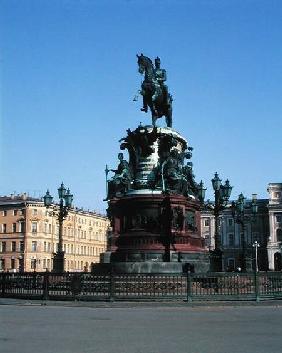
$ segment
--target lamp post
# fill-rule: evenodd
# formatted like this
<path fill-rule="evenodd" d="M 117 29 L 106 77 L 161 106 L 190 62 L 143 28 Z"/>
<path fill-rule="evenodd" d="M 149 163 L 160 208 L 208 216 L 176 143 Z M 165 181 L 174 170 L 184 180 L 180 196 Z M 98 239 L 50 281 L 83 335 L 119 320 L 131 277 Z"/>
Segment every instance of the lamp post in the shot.
<path fill-rule="evenodd" d="M 257 272 L 259 271 L 258 266 L 258 249 L 260 246 L 260 244 L 256 241 L 255 241 L 252 246 L 255 248 L 255 271 Z"/>
<path fill-rule="evenodd" d="M 247 257 L 246 250 L 246 244 L 245 233 L 246 223 L 253 220 L 256 215 L 258 211 L 257 198 L 257 194 L 252 194 L 252 199 L 250 207 L 246 206 L 246 199 L 242 193 L 239 194 L 237 201 L 233 201 L 231 207 L 232 211 L 232 215 L 235 220 L 241 227 L 241 236 L 242 256 L 242 260 L 241 266 L 243 271 L 246 272 L 250 271 L 252 267 L 250 261 Z M 247 215 L 246 212 L 249 208 L 251 210 L 251 216 Z"/>
<path fill-rule="evenodd" d="M 215 232 L 214 236 L 215 242 L 215 249 L 212 251 L 210 251 L 211 267 L 211 271 L 222 271 L 222 257 L 223 253 L 219 228 L 220 228 L 219 221 L 219 217 L 221 213 L 226 207 L 231 194 L 232 188 L 228 179 L 225 182 L 225 184 L 222 184 L 220 179 L 218 173 L 216 172 L 213 179 L 211 180 L 214 192 L 214 197 L 215 199 L 213 204 L 209 203 L 204 204 L 205 190 L 203 186 L 203 182 L 201 181 L 198 187 L 198 192 L 199 198 L 205 209 L 211 210 L 214 216 L 215 220 Z"/>
<path fill-rule="evenodd" d="M 19 271 L 20 273 L 24 272 L 24 259 L 23 255 L 21 255 L 18 257 L 19 263 Z"/>
<path fill-rule="evenodd" d="M 59 188 L 58 187 L 59 204 L 55 204 L 52 211 L 50 213 L 57 218 L 59 225 L 59 235 L 58 248 L 56 253 L 54 253 L 53 264 L 53 272 L 61 273 L 64 272 L 64 262 L 63 239 L 63 220 L 67 217 L 69 210 L 72 206 L 73 196 L 70 192 L 70 190 L 65 188 L 63 182 Z M 44 200 L 44 204 L 47 208 L 51 207 L 53 199 L 48 190 L 43 198 Z"/>

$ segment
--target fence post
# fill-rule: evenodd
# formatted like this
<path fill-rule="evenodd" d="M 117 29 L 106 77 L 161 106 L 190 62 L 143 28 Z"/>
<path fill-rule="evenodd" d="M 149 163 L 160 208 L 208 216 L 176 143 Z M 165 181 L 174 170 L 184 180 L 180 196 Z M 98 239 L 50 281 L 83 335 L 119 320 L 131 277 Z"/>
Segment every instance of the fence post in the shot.
<path fill-rule="evenodd" d="M 114 301 L 115 297 L 115 287 L 114 276 L 114 272 L 112 267 L 111 265 L 110 278 L 110 294 L 109 292 L 110 296 L 109 299 L 112 303 Z"/>
<path fill-rule="evenodd" d="M 81 274 L 76 273 L 72 276 L 70 285 L 71 287 L 71 291 L 73 296 L 73 300 L 78 300 L 78 296 L 81 292 L 82 287 L 81 283 L 82 279 L 81 278 Z"/>
<path fill-rule="evenodd" d="M 49 272 L 48 274 L 47 272 L 42 275 L 44 276 L 43 283 L 43 300 L 48 300 L 49 298 Z"/>
<path fill-rule="evenodd" d="M 259 280 L 259 274 L 256 270 L 254 274 L 255 286 L 255 292 L 256 302 L 259 302 L 260 301 Z"/>
<path fill-rule="evenodd" d="M 192 280 L 190 271 L 188 269 L 187 274 L 187 301 L 188 303 L 192 302 Z"/>
<path fill-rule="evenodd" d="M 1 287 L 2 285 L 1 292 L 1 296 L 4 297 L 5 297 L 5 293 L 6 281 L 6 275 L 7 274 L 3 273 L 2 272 L 1 277 L 2 281 L 1 279 L 2 284 Z"/>

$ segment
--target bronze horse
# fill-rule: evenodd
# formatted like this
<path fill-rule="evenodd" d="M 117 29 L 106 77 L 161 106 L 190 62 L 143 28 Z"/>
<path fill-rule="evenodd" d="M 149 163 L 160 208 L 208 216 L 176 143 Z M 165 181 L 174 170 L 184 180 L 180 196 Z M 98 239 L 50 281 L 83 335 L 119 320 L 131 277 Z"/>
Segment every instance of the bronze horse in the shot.
<path fill-rule="evenodd" d="M 144 80 L 141 86 L 141 92 L 140 92 L 143 97 L 143 107 L 141 110 L 147 112 L 147 105 L 150 108 L 152 116 L 152 125 L 155 126 L 157 119 L 165 115 L 167 127 L 172 127 L 172 99 L 171 95 L 167 91 L 166 86 L 159 84 L 159 83 L 156 77 L 156 70 L 150 58 L 147 57 L 142 54 L 137 56 L 138 60 L 139 73 L 144 74 Z"/>

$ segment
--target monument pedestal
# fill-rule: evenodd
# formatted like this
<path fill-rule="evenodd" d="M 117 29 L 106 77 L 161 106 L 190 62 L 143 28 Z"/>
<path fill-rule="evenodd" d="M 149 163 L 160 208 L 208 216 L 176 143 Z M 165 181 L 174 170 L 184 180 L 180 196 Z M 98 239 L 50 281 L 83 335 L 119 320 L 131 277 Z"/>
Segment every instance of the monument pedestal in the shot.
<path fill-rule="evenodd" d="M 129 162 L 125 161 L 121 152 L 119 156 L 120 162 L 113 177 L 108 181 L 108 215 L 111 220 L 112 232 L 109 236 L 107 252 L 101 257 L 102 262 L 111 264 L 113 271 L 129 273 L 135 272 L 140 273 L 150 272 L 159 273 L 179 273 L 186 269 L 198 272 L 205 272 L 209 270 L 209 255 L 201 236 L 200 207 L 201 205 L 198 196 L 199 185 L 195 182 L 191 161 L 184 165 L 185 159 L 190 159 L 192 155 L 192 149 L 181 135 L 170 127 L 163 128 L 139 125 L 135 131 L 127 130 L 127 136 L 121 140 L 121 150 L 127 149 L 129 154 Z"/>
<path fill-rule="evenodd" d="M 59 273 L 63 273 L 64 271 L 64 260 L 65 262 L 64 253 L 65 255 L 64 251 L 57 251 L 57 252 L 53 254 L 53 267 L 52 272 Z"/>
<path fill-rule="evenodd" d="M 112 219 L 112 233 L 109 238 L 108 250 L 103 256 L 102 261 L 106 263 L 112 263 L 115 271 L 128 273 L 133 272 L 139 273 L 152 272 L 164 273 L 182 272 L 188 263 L 192 271 L 205 272 L 209 270 L 209 260 L 208 251 L 204 249 L 204 244 L 200 234 L 200 205 L 197 200 L 179 195 L 167 195 L 143 190 L 143 193 L 131 193 L 121 198 L 116 198 L 109 201 L 109 212 Z"/>

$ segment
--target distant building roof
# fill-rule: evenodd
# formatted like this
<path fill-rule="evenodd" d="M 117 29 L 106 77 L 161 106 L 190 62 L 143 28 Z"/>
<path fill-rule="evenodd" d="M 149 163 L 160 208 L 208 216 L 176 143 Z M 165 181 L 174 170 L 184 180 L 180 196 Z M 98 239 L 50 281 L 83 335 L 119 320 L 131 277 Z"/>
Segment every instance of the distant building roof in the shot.
<path fill-rule="evenodd" d="M 26 193 L 22 193 L 24 194 L 12 194 L 9 196 L 0 196 L 0 206 L 11 205 L 17 205 L 22 204 L 26 202 L 38 202 L 42 203 L 44 201 L 40 198 L 37 198 L 31 197 Z M 89 210 L 86 210 L 80 207 L 73 207 L 70 211 L 81 214 L 86 215 L 95 216 L 105 218 L 107 218 L 107 216 L 98 212 Z"/>

